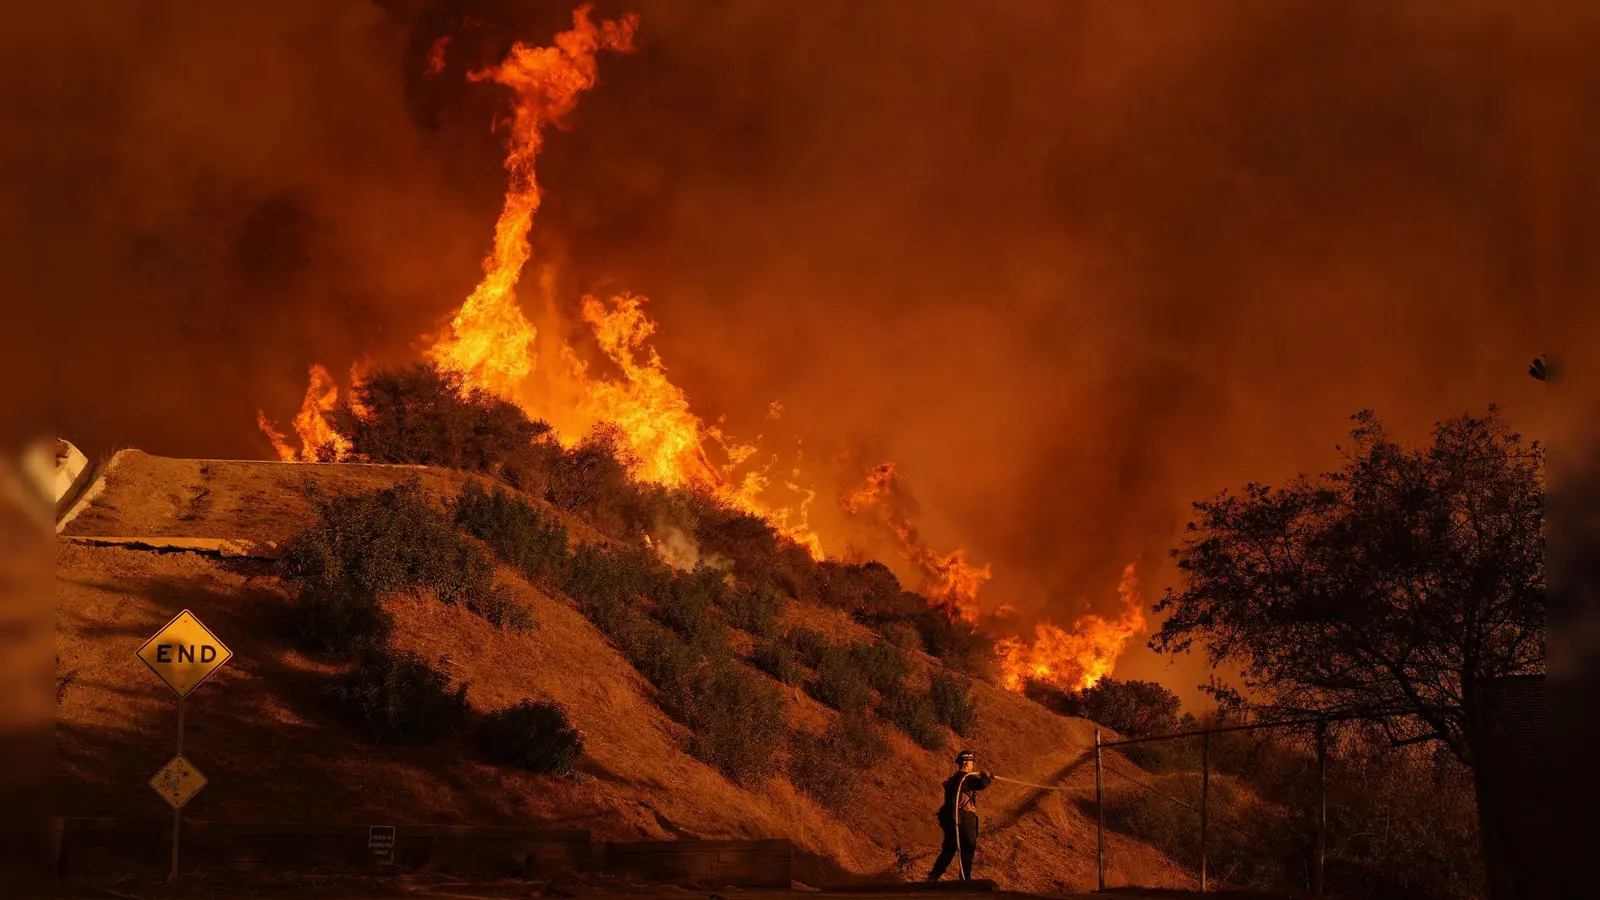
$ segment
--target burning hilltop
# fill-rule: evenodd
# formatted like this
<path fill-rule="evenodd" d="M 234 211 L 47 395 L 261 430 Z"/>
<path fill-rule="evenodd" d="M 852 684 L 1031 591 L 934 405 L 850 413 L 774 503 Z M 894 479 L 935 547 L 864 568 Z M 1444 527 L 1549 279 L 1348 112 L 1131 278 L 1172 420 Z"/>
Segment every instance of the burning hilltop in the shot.
<path fill-rule="evenodd" d="M 559 125 L 597 81 L 600 53 L 633 53 L 637 16 L 595 22 L 587 5 L 574 11 L 572 27 L 543 48 L 517 43 L 499 64 L 467 74 L 469 81 L 494 83 L 510 90 L 514 102 L 503 123 L 508 184 L 481 280 L 439 333 L 425 338 L 424 358 L 439 368 L 460 375 L 464 386 L 508 399 L 553 428 L 553 439 L 569 449 L 599 426 L 617 435 L 633 478 L 644 483 L 703 492 L 734 509 L 760 516 L 818 561 L 827 555 L 824 540 L 808 521 L 816 493 L 796 460 L 787 466 L 756 439 L 740 442 L 698 416 L 649 341 L 658 326 L 644 311 L 646 297 L 625 293 L 607 298 L 584 296 L 579 303 L 578 332 L 594 345 L 589 359 L 568 341 L 545 337 L 541 355 L 539 331 L 526 315 L 518 291 L 532 254 L 529 236 L 542 197 L 535 166 L 547 129 Z M 840 495 L 839 506 L 852 520 L 887 532 L 921 580 L 917 592 L 952 617 L 1004 635 L 997 657 L 1004 685 L 1018 691 L 1029 677 L 1049 680 L 1065 687 L 1085 687 L 1108 674 L 1125 643 L 1145 625 L 1131 564 L 1124 577 L 1119 617 L 1086 616 L 1066 630 L 1049 622 L 1036 623 L 1031 642 L 1018 633 L 1006 607 L 984 617 L 978 595 L 992 571 L 971 563 L 962 547 L 944 553 L 927 545 L 902 499 L 905 492 L 892 462 L 872 468 L 861 486 Z M 330 415 L 339 403 L 339 388 L 326 367 L 313 365 L 303 405 L 292 422 L 299 448 L 261 412 L 257 422 L 285 462 L 350 459 L 351 443 L 330 425 Z M 449 39 L 440 38 L 429 55 L 428 74 L 440 75 Z M 782 415 L 781 402 L 769 406 L 769 419 Z M 352 384 L 362 379 L 360 366 L 350 374 Z"/>

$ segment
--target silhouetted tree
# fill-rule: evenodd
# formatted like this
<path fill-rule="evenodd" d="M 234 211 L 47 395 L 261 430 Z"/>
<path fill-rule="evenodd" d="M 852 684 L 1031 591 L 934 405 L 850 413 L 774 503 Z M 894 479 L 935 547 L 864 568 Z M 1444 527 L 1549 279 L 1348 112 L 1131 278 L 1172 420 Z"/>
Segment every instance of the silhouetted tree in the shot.
<path fill-rule="evenodd" d="M 526 467 L 536 440 L 550 431 L 549 424 L 531 419 L 514 403 L 481 390 L 466 386 L 460 375 L 424 363 L 407 368 L 378 370 L 355 383 L 352 402 L 342 402 L 332 415 L 332 426 L 351 441 L 354 453 L 373 462 L 442 466 L 501 475 L 504 468 Z"/>
<path fill-rule="evenodd" d="M 1393 440 L 1370 410 L 1357 415 L 1344 469 L 1313 480 L 1302 476 L 1277 489 L 1250 483 L 1242 496 L 1223 495 L 1194 505 L 1200 519 L 1188 526 L 1191 536 L 1175 553 L 1182 583 L 1155 606 L 1169 616 L 1149 643 L 1160 652 L 1184 651 L 1201 640 L 1213 666 L 1226 662 L 1240 666 L 1255 707 L 1275 716 L 1329 710 L 1342 713 L 1411 712 L 1389 731 L 1396 744 L 1440 740 L 1458 760 L 1472 764 L 1472 728 L 1462 708 L 1477 678 L 1543 671 L 1545 623 L 1543 449 L 1510 432 L 1492 405 L 1485 417 L 1466 416 L 1435 425 L 1431 447 L 1411 450 Z"/>
<path fill-rule="evenodd" d="M 1088 719 L 1107 726 L 1128 737 L 1142 737 L 1170 733 L 1179 730 L 1180 700 L 1172 691 L 1154 681 L 1122 680 L 1106 677 L 1087 688 L 1066 690 L 1041 682 L 1030 682 L 1025 685 L 1025 695 L 1060 714 Z"/>

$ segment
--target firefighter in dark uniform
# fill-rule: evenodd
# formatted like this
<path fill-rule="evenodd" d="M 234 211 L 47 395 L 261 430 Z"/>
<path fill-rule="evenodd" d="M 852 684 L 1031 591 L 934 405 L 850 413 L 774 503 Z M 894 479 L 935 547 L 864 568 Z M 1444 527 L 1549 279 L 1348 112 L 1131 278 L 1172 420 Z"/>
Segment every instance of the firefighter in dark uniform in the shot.
<path fill-rule="evenodd" d="M 986 789 L 994 780 L 993 773 L 977 772 L 975 754 L 969 750 L 963 750 L 956 756 L 957 772 L 943 783 L 944 801 L 937 815 L 943 831 L 943 845 L 927 881 L 938 881 L 954 858 L 960 858 L 960 879 L 970 881 L 977 841 L 978 823 L 976 792 Z"/>

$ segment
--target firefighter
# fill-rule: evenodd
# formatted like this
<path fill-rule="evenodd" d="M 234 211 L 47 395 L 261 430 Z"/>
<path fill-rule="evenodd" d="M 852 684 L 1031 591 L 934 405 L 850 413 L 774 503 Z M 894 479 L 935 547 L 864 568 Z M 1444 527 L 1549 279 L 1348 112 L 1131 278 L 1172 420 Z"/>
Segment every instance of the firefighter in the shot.
<path fill-rule="evenodd" d="M 996 777 L 991 773 L 977 771 L 975 754 L 970 750 L 962 750 L 956 757 L 957 772 L 943 783 L 944 799 L 938 815 L 943 834 L 943 845 L 927 881 L 938 881 L 954 857 L 959 859 L 961 880 L 970 880 L 977 841 L 978 823 L 976 792 L 987 788 Z"/>

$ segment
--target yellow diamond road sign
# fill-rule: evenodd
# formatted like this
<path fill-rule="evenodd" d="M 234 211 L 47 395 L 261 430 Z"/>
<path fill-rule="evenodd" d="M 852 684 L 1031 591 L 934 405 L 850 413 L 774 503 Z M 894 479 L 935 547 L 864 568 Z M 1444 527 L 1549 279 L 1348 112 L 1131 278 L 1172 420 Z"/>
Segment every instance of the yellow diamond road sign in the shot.
<path fill-rule="evenodd" d="M 150 782 L 152 788 L 175 809 L 182 809 L 207 783 L 207 779 L 181 755 L 174 758 L 153 777 Z"/>
<path fill-rule="evenodd" d="M 161 629 L 140 648 L 137 655 L 181 697 L 185 696 L 231 658 L 231 651 L 188 610 L 184 610 Z"/>

